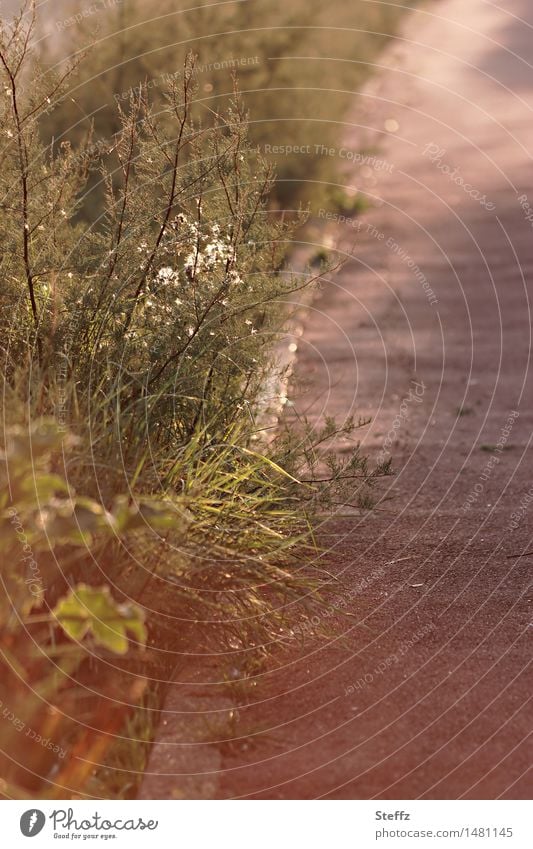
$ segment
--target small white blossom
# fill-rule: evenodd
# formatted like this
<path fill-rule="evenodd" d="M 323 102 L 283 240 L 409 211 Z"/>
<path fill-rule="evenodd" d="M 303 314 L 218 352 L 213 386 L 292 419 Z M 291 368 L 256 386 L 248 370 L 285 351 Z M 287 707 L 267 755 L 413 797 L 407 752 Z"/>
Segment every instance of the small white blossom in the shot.
<path fill-rule="evenodd" d="M 163 283 L 167 283 L 174 282 L 177 276 L 177 272 L 170 267 L 164 267 L 159 270 L 157 277 L 159 281 Z"/>

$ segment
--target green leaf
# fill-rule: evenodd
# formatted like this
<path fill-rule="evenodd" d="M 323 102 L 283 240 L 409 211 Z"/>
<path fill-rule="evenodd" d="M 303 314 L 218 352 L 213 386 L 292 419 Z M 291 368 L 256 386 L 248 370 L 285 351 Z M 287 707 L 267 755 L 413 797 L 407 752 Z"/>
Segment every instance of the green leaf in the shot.
<path fill-rule="evenodd" d="M 7 454 L 12 461 L 21 463 L 25 466 L 33 467 L 35 461 L 59 449 L 64 439 L 64 435 L 54 420 L 44 419 L 27 427 L 18 426 L 11 429 L 8 435 Z"/>
<path fill-rule="evenodd" d="M 113 520 L 118 533 L 123 534 L 135 531 L 157 531 L 172 530 L 177 531 L 186 530 L 193 520 L 193 516 L 183 504 L 176 500 L 161 501 L 144 499 L 137 503 L 129 504 L 124 497 L 118 497 L 115 502 L 113 510 Z"/>
<path fill-rule="evenodd" d="M 53 504 L 40 512 L 38 522 L 49 538 L 55 542 L 66 542 L 76 545 L 90 546 L 98 533 L 108 533 L 113 522 L 103 507 L 90 499 L 77 497 Z"/>
<path fill-rule="evenodd" d="M 58 602 L 53 612 L 65 632 L 74 640 L 81 640 L 87 635 L 91 635 L 96 643 L 118 654 L 125 654 L 128 649 L 128 632 L 134 636 L 143 646 L 146 642 L 146 631 L 142 608 L 130 603 L 119 604 L 113 599 L 108 586 L 94 588 L 84 584 L 80 584 Z"/>
<path fill-rule="evenodd" d="M 47 474 L 40 474 L 35 477 L 31 475 L 26 476 L 20 484 L 19 489 L 21 496 L 28 496 L 25 500 L 27 503 L 28 497 L 33 501 L 37 501 L 41 503 L 49 500 L 57 493 L 63 493 L 68 492 L 68 486 L 64 480 L 60 476 L 51 473 Z"/>

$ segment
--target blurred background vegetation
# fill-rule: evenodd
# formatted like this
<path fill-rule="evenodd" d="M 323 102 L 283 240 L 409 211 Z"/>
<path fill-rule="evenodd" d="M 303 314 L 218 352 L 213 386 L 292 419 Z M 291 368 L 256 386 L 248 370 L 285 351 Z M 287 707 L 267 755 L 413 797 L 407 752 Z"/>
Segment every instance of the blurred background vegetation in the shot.
<path fill-rule="evenodd" d="M 93 121 L 97 139 L 111 139 L 120 126 L 116 105 L 126 106 L 130 93 L 145 83 L 157 105 L 168 78 L 180 74 L 187 51 L 196 53 L 199 85 L 196 102 L 196 118 L 210 124 L 217 113 L 225 111 L 232 89 L 230 74 L 236 72 L 245 107 L 250 111 L 250 139 L 276 166 L 277 180 L 271 203 L 290 210 L 310 200 L 319 200 L 326 190 L 320 184 L 330 179 L 340 162 L 315 149 L 338 144 L 345 116 L 384 43 L 396 32 L 402 16 L 417 0 L 355 0 L 325 4 L 320 0 L 245 0 L 215 3 L 202 0 L 194 4 L 180 0 L 64 0 L 47 5 L 38 46 L 45 60 L 54 64 L 92 45 L 90 55 L 63 101 L 52 109 L 45 129 L 56 136 L 78 141 Z M 99 199 L 93 194 L 88 206 L 94 213 Z M 287 147 L 299 148 L 305 152 L 286 153 Z M 273 146 L 285 148 L 282 153 L 272 151 Z"/>

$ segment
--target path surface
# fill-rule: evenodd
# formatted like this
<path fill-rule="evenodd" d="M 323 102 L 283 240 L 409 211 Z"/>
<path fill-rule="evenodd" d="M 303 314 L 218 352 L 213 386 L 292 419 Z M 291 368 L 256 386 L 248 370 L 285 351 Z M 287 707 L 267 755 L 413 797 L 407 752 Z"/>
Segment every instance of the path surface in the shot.
<path fill-rule="evenodd" d="M 312 308 L 298 356 L 298 373 L 312 388 L 297 401 L 312 414 L 372 414 L 373 424 L 362 433 L 364 449 L 373 456 L 390 447 L 397 474 L 382 485 L 383 502 L 372 514 L 336 517 L 321 528 L 329 566 L 351 586 L 348 608 L 355 618 L 337 622 L 342 638 L 319 644 L 311 640 L 283 654 L 279 669 L 258 676 L 232 721 L 234 740 L 222 744 L 223 731 L 208 739 L 205 726 L 228 715 L 227 686 L 175 686 L 167 702 L 164 726 L 140 795 L 147 797 L 206 796 L 222 798 L 529 798 L 532 790 L 528 736 L 531 730 L 532 557 L 513 556 L 533 549 L 532 379 L 530 365 L 533 227 L 519 198 L 525 193 L 533 207 L 533 4 L 528 0 L 511 0 L 499 6 L 482 0 L 436 0 L 411 17 L 402 41 L 387 55 L 390 68 L 379 75 L 358 104 L 357 119 L 347 133 L 346 147 L 377 144 L 387 167 L 367 167 L 347 173 L 347 185 L 362 185 L 375 204 L 361 220 L 345 224 L 329 220 L 323 233 L 335 237 L 349 260 Z"/>

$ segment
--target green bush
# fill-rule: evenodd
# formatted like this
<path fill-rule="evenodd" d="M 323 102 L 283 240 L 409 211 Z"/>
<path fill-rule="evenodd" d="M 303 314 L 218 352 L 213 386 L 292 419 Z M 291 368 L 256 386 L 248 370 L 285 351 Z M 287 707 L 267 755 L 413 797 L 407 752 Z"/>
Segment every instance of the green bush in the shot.
<path fill-rule="evenodd" d="M 118 127 L 109 146 L 96 143 L 90 135 L 78 144 L 47 139 L 44 120 L 51 105 L 68 95 L 76 68 L 47 69 L 33 62 L 33 22 L 22 15 L 0 32 L 0 65 L 4 94 L 0 102 L 0 235 L 5 245 L 0 265 L 5 289 L 0 310 L 5 434 L 2 453 L 0 535 L 4 551 L 2 619 L 2 772 L 8 796 L 105 794 L 90 766 L 106 759 L 116 734 L 129 722 L 145 740 L 154 717 L 154 694 L 147 680 L 166 680 L 176 645 L 183 641 L 263 652 L 278 639 L 296 604 L 319 605 L 320 575 L 302 567 L 314 552 L 309 518 L 318 505 L 334 505 L 336 494 L 347 482 L 353 499 L 373 478 L 357 448 L 344 464 L 321 450 L 337 431 L 331 421 L 318 434 L 304 421 L 267 440 L 263 398 L 267 377 L 275 370 L 274 344 L 287 318 L 287 298 L 297 285 L 281 266 L 291 232 L 269 204 L 273 170 L 250 141 L 243 102 L 234 86 L 226 110 L 202 124 L 197 113 L 198 76 L 193 56 L 187 55 L 180 77 L 174 74 L 156 110 L 145 86 L 130 95 L 118 109 Z M 85 224 L 79 213 L 99 184 L 105 189 L 92 226 Z M 16 757 L 11 725 L 36 731 Z M 147 705 L 145 726 L 131 717 L 138 704 Z M 355 425 L 347 422 L 341 433 L 349 436 Z"/>

